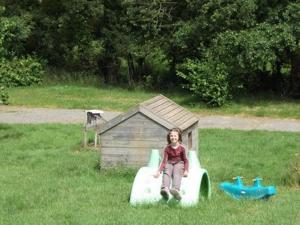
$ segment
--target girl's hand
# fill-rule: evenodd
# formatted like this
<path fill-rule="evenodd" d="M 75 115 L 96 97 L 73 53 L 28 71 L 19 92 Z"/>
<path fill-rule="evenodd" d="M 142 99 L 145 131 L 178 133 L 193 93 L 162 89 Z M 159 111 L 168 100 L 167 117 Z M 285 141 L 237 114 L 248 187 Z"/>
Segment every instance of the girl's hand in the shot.
<path fill-rule="evenodd" d="M 158 170 L 157 173 L 152 176 L 155 178 L 159 178 L 160 174 L 160 172 Z"/>
<path fill-rule="evenodd" d="M 187 177 L 188 175 L 188 171 L 184 171 L 183 177 Z"/>

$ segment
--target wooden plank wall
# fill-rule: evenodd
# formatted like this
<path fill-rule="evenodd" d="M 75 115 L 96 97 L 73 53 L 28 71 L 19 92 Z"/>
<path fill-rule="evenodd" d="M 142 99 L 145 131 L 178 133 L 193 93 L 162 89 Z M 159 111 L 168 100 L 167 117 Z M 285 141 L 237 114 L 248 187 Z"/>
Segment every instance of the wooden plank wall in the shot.
<path fill-rule="evenodd" d="M 120 164 L 131 166 L 143 166 L 147 165 L 151 151 L 151 149 L 159 149 L 161 152 L 163 148 L 167 143 L 166 139 L 167 129 L 157 123 L 139 112 L 131 117 L 114 127 L 101 134 L 100 140 L 101 148 L 101 167 L 107 167 Z"/>
<path fill-rule="evenodd" d="M 186 146 L 187 150 L 193 150 L 198 152 L 198 125 L 196 122 L 194 125 L 190 127 L 183 131 L 182 136 L 183 144 Z M 188 133 L 191 132 L 192 132 L 192 148 L 190 149 L 188 149 Z"/>

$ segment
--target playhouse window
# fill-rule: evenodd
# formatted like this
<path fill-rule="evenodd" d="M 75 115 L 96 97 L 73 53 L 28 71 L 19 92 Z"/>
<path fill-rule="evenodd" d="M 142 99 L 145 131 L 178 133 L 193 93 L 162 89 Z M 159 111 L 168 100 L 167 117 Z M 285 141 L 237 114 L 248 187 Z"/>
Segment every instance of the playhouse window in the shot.
<path fill-rule="evenodd" d="M 192 132 L 189 132 L 188 135 L 188 149 L 191 149 L 192 147 Z"/>

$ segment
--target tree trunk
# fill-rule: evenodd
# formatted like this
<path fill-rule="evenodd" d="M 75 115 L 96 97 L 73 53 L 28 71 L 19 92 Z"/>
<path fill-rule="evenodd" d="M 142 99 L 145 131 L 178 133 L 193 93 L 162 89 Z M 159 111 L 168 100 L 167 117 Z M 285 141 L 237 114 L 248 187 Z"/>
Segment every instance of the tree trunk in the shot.
<path fill-rule="evenodd" d="M 175 53 L 174 53 L 171 58 L 170 68 L 170 72 L 171 76 L 177 75 L 176 74 L 176 66 L 177 62 L 176 58 Z"/>
<path fill-rule="evenodd" d="M 275 63 L 274 70 L 272 74 L 271 82 L 272 84 L 271 88 L 273 91 L 274 92 L 278 94 L 282 94 L 284 92 L 283 87 L 283 77 L 281 71 L 282 64 L 279 58 L 278 57 Z"/>
<path fill-rule="evenodd" d="M 300 49 L 297 49 L 297 51 L 291 54 L 291 70 L 290 87 L 290 94 L 291 96 L 296 98 L 300 98 Z"/>
<path fill-rule="evenodd" d="M 136 76 L 136 81 L 140 83 L 141 82 L 142 82 L 143 77 L 141 76 L 145 75 L 144 72 L 145 59 L 144 57 L 140 57 L 139 59 L 138 57 L 137 64 L 138 64 Z"/>
<path fill-rule="evenodd" d="M 134 85 L 134 79 L 133 79 L 134 77 L 135 69 L 132 55 L 129 52 L 127 56 L 128 71 L 127 75 L 128 83 L 129 87 L 133 87 Z"/>
<path fill-rule="evenodd" d="M 113 57 L 106 57 L 106 58 L 102 60 L 101 65 L 101 70 L 104 77 L 104 82 L 108 84 L 113 84 L 117 83 L 118 79 L 119 69 L 120 65 L 119 60 Z"/>

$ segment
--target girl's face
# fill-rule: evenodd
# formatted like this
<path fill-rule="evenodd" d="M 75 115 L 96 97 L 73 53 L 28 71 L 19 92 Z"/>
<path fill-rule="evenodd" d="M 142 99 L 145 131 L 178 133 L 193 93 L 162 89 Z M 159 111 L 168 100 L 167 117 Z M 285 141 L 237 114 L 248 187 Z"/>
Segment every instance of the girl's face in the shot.
<path fill-rule="evenodd" d="M 170 133 L 170 137 L 169 135 L 171 143 L 172 144 L 178 144 L 178 141 L 179 137 L 178 132 L 174 131 L 173 131 L 171 132 Z"/>

